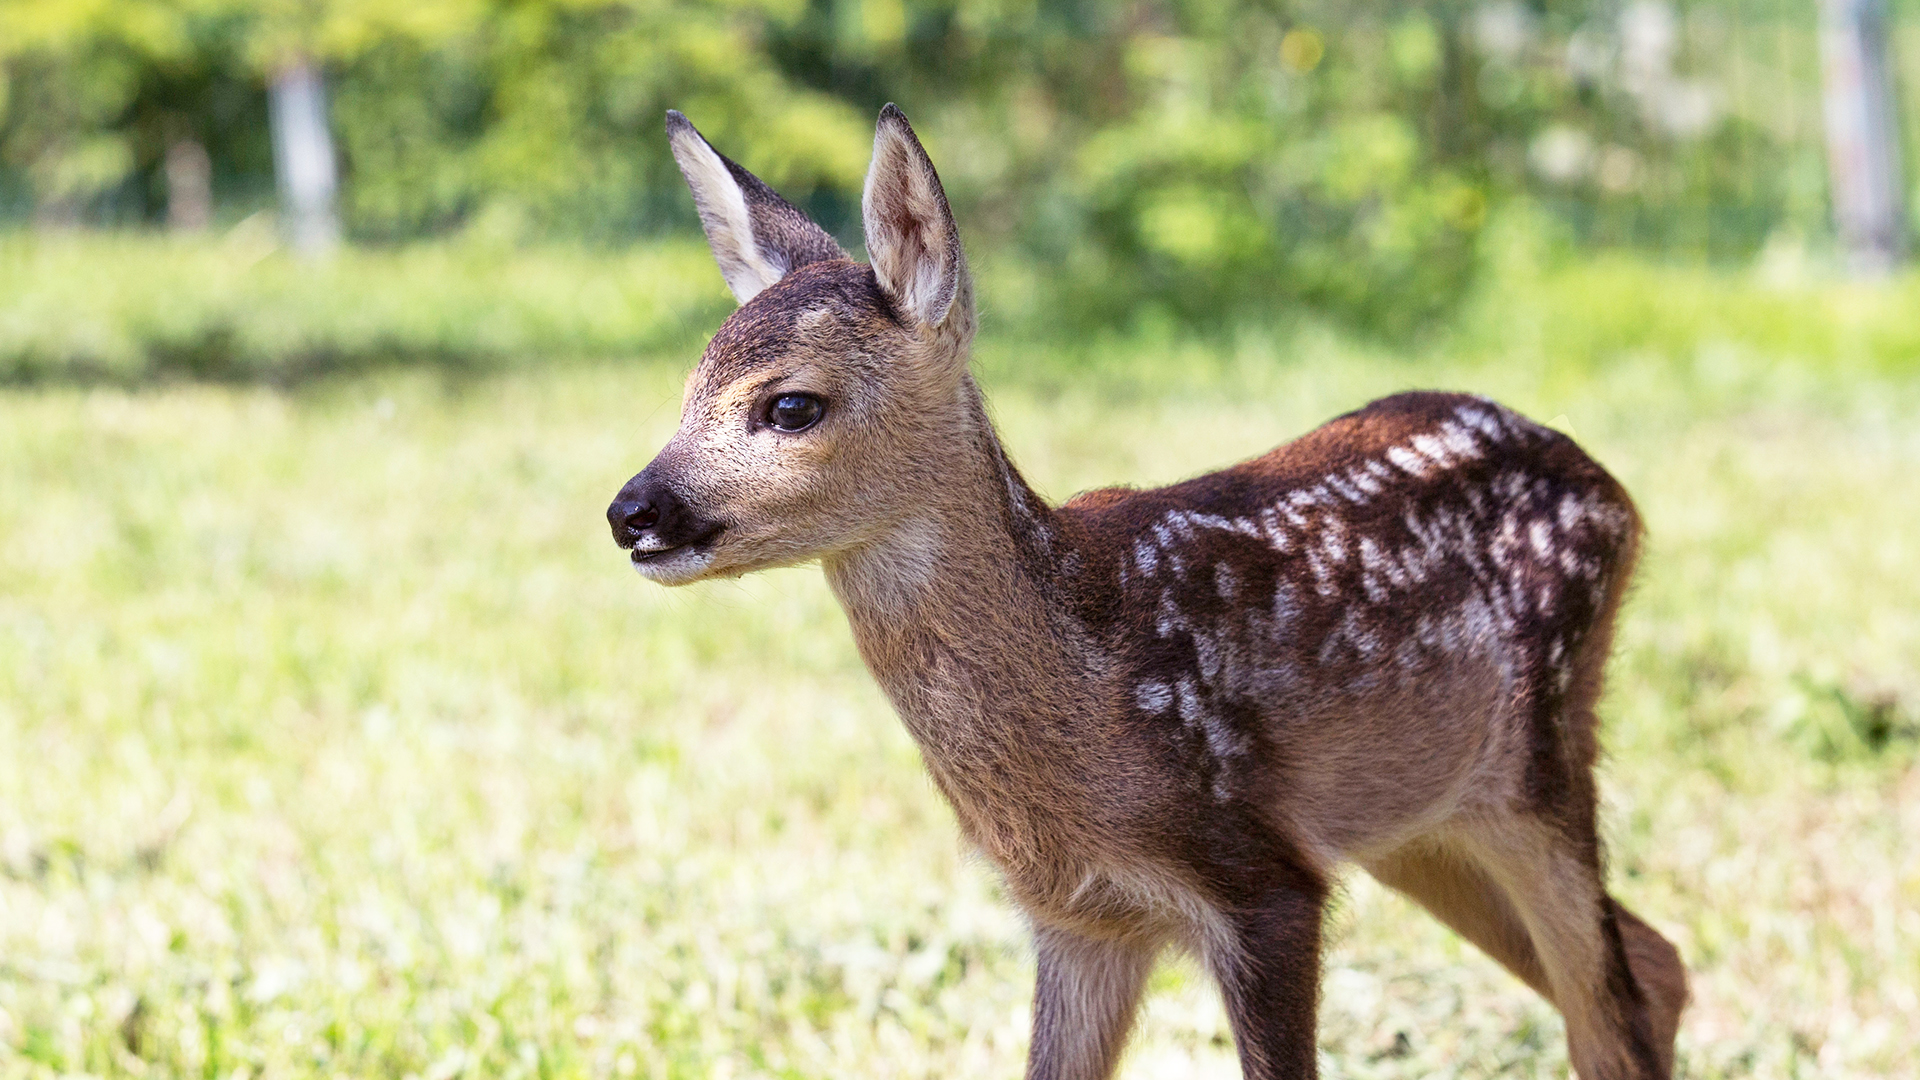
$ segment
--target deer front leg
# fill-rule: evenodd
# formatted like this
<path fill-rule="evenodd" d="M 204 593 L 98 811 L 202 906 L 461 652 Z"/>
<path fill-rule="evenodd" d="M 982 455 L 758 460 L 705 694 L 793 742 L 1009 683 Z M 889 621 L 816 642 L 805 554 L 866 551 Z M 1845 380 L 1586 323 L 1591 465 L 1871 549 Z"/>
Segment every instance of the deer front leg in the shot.
<path fill-rule="evenodd" d="M 1106 1080 L 1113 1074 L 1132 1025 L 1144 985 L 1158 951 L 1153 945 L 1132 940 L 1099 939 L 1052 928 L 1035 928 L 1038 968 L 1031 1044 L 1026 1075 L 1029 1080 Z"/>
<path fill-rule="evenodd" d="M 1245 1080 L 1304 1080 L 1316 1076 L 1316 1022 L 1323 896 L 1316 890 L 1286 886 L 1262 895 L 1257 901 L 1224 914 L 1226 933 L 1208 948 L 1208 962 L 1221 986 Z"/>

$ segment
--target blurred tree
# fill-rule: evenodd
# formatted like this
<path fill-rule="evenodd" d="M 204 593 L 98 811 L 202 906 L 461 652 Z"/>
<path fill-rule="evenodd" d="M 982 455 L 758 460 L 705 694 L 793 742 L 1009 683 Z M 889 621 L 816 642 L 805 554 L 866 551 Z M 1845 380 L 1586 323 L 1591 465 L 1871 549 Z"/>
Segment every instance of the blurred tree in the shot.
<path fill-rule="evenodd" d="M 666 218 L 659 205 L 680 183 L 658 130 L 665 108 L 695 108 L 706 127 L 804 198 L 816 187 L 858 188 L 870 131 L 847 104 L 784 80 L 760 48 L 760 28 L 789 10 L 780 0 L 525 0 L 425 0 L 398 6 L 351 0 L 101 0 L 85 5 L 42 0 L 0 0 L 0 169 L 15 191 L 25 189 L 41 221 L 157 221 L 165 211 L 165 149 L 184 138 L 199 142 L 210 156 L 215 201 L 237 214 L 267 206 L 273 186 L 266 85 L 291 57 L 310 56 L 324 67 L 334 91 L 331 119 L 346 175 L 344 211 L 349 232 L 363 239 L 401 239 L 462 225 L 507 235 L 626 239 Z"/>
<path fill-rule="evenodd" d="M 612 244 L 694 223 L 658 127 L 665 108 L 682 108 L 719 144 L 857 246 L 858 198 L 875 109 L 896 99 L 933 148 L 984 270 L 1016 284 L 1000 294 L 1061 329 L 1139 320 L 1211 325 L 1280 307 L 1308 308 L 1387 333 L 1405 333 L 1439 316 L 1470 286 L 1488 223 L 1512 200 L 1538 202 L 1575 242 L 1648 245 L 1693 254 L 1748 256 L 1776 232 L 1826 228 L 1818 124 L 1798 121 L 1797 86 L 1818 106 L 1812 14 L 1778 0 L 1695 0 L 1682 9 L 1660 0 L 674 0 L 88 0 L 0 0 L 0 209 L 51 223 L 159 221 L 166 210 L 166 148 L 191 140 L 206 150 L 216 214 L 229 220 L 272 204 L 265 82 L 291 55 L 313 56 L 328 76 L 345 229 L 357 241 L 397 241 L 456 229 L 509 244 L 542 237 Z"/>

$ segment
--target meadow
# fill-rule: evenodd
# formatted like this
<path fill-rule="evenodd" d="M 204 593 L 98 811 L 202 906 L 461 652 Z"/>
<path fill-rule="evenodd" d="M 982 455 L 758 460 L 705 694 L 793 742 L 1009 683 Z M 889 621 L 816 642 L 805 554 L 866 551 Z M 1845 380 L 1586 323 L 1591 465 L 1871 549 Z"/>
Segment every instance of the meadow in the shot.
<path fill-rule="evenodd" d="M 685 330 L 576 346 L 623 359 L 393 367 L 264 383 L 46 377 L 51 361 L 0 391 L 0 1077 L 963 1077 L 1019 1075 L 1033 974 L 1021 927 L 987 868 L 969 857 L 812 567 L 670 592 L 638 581 L 605 533 L 604 504 L 669 434 L 698 337 Z M 1651 533 L 1606 696 L 1605 824 L 1615 893 L 1677 942 L 1693 973 L 1695 1000 L 1681 1033 L 1681 1073 L 1689 1078 L 1900 1077 L 1920 1058 L 1920 371 L 1914 280 L 1870 288 L 1600 264 L 1565 273 L 1510 276 L 1446 338 L 1420 347 L 1367 344 L 1309 324 L 1194 341 L 1142 331 L 1078 346 L 1028 343 L 989 321 L 977 366 L 1016 461 L 1053 498 L 1096 484 L 1164 482 L 1250 455 L 1394 388 L 1439 386 L 1485 392 L 1574 434 L 1635 493 Z M 1560 1021 L 1533 994 L 1409 904 L 1356 875 L 1344 882 L 1330 928 L 1320 1047 L 1327 1077 L 1565 1076 Z M 1132 1079 L 1236 1076 L 1220 1004 L 1190 962 L 1160 969 L 1124 1070 Z M 0 324 L 0 344 L 47 333 L 63 300 Z M 98 353 L 136 371 L 141 353 L 111 342 Z"/>

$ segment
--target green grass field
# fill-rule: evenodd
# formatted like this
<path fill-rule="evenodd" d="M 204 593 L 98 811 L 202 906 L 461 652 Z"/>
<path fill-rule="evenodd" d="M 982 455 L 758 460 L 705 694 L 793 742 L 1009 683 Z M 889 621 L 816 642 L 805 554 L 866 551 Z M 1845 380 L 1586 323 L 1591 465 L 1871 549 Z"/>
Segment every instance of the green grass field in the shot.
<path fill-rule="evenodd" d="M 986 868 L 966 856 L 905 735 L 859 664 L 840 614 L 813 568 L 672 592 L 639 581 L 605 535 L 604 504 L 674 425 L 686 353 L 645 362 L 539 365 L 488 375 L 390 371 L 274 389 L 180 383 L 135 390 L 58 383 L 0 390 L 0 1075 L 206 1077 L 1015 1077 L 1021 1068 L 1032 974 L 1021 927 Z M 1800 322 L 1769 338 L 1714 331 L 1711 312 L 1778 309 L 1746 285 L 1639 323 L 1613 309 L 1603 272 L 1569 296 L 1419 362 L 1310 331 L 1158 353 L 1123 341 L 1066 358 L 989 340 L 980 365 L 1011 449 L 1036 483 L 1056 498 L 1097 483 L 1166 481 L 1258 452 L 1376 394 L 1415 384 L 1485 391 L 1574 433 L 1635 492 L 1652 532 L 1607 696 L 1606 820 L 1615 892 L 1678 942 L 1696 979 L 1680 1050 L 1686 1077 L 1907 1077 L 1920 1051 L 1920 361 L 1805 343 Z M 1408 904 L 1353 877 L 1332 920 L 1321 1039 L 1326 1077 L 1565 1076 L 1559 1019 L 1519 984 Z M 1190 963 L 1163 968 L 1125 1068 L 1136 1079 L 1235 1076 L 1220 1005 Z M 1796 299 L 1808 312 L 1856 302 L 1905 334 L 1892 299 Z M 1566 321 L 1586 301 L 1614 320 Z"/>

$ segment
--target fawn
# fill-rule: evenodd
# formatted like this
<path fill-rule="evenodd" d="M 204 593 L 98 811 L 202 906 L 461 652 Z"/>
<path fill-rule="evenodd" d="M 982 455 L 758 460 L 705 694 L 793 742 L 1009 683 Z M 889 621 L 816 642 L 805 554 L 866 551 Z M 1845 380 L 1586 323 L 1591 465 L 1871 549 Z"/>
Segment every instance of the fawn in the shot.
<path fill-rule="evenodd" d="M 666 129 L 721 271 L 741 306 L 720 327 L 688 381 L 677 433 L 607 510 L 614 537 L 643 577 L 669 586 L 818 559 L 848 616 L 860 654 L 896 707 L 968 840 L 993 861 L 1031 924 L 1039 964 L 1028 1078 L 1096 1080 L 1113 1074 L 1154 959 L 1168 945 L 1193 950 L 1220 984 L 1246 1077 L 1313 1077 L 1321 915 L 1338 864 L 1355 862 L 1481 947 L 1565 1014 L 1573 1066 L 1584 1080 L 1668 1077 L 1687 980 L 1676 949 L 1606 893 L 1595 816 L 1596 699 L 1641 526 L 1625 490 L 1568 439 L 1483 398 L 1411 392 L 1376 401 L 1249 462 L 1158 490 L 1103 489 L 1049 507 L 1004 453 L 967 366 L 976 315 L 967 263 L 938 175 L 902 112 L 882 110 L 861 208 L 871 267 L 853 261 L 828 234 L 670 111 Z"/>

